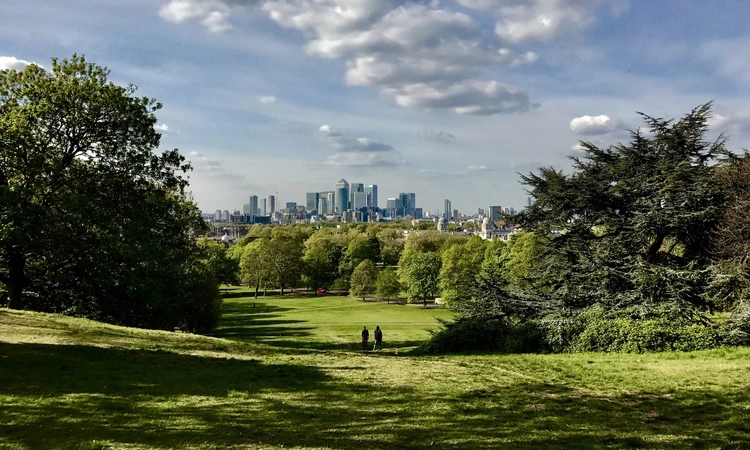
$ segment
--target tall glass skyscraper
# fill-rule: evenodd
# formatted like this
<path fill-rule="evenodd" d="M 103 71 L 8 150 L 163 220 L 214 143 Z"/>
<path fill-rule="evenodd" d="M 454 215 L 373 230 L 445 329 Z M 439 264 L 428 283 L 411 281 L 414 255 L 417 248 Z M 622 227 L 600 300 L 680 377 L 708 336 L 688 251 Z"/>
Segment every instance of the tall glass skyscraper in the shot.
<path fill-rule="evenodd" d="M 336 206 L 338 214 L 342 214 L 349 209 L 349 185 L 347 181 L 342 178 L 336 185 L 335 196 Z"/>
<path fill-rule="evenodd" d="M 306 210 L 308 214 L 316 212 L 320 214 L 324 212 L 317 211 L 318 207 L 319 193 L 317 192 L 307 192 L 306 195 Z"/>
<path fill-rule="evenodd" d="M 378 208 L 378 185 L 367 185 L 364 189 L 368 196 L 368 206 L 374 209 Z"/>

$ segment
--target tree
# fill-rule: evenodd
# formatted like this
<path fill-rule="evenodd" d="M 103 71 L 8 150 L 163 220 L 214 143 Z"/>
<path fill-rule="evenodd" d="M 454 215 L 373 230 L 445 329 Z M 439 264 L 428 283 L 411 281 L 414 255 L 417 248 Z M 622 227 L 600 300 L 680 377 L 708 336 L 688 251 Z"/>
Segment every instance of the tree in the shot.
<path fill-rule="evenodd" d="M 280 294 L 284 296 L 284 287 L 295 287 L 299 282 L 301 277 L 302 263 L 302 249 L 303 245 L 298 235 L 291 234 L 285 231 L 280 230 L 274 232 L 273 236 L 267 244 L 264 256 L 268 262 L 273 277 L 280 288 Z"/>
<path fill-rule="evenodd" d="M 364 233 L 358 233 L 349 243 L 340 263 L 340 271 L 342 275 L 351 273 L 362 261 L 369 260 L 375 262 L 379 260 L 380 252 L 380 244 L 377 237 L 368 235 Z"/>
<path fill-rule="evenodd" d="M 353 297 L 362 297 L 364 302 L 366 296 L 375 292 L 378 275 L 377 270 L 373 262 L 369 260 L 364 260 L 356 267 L 351 276 L 350 283 L 350 295 Z"/>
<path fill-rule="evenodd" d="M 332 285 L 332 289 L 336 291 L 340 295 L 349 290 L 349 285 L 350 281 L 348 277 L 343 276 L 336 279 Z"/>
<path fill-rule="evenodd" d="M 155 131 L 156 113 L 162 106 L 153 99 L 135 97 L 135 86 L 120 87 L 108 81 L 109 71 L 75 55 L 69 61 L 53 59 L 50 72 L 32 64 L 22 71 L 0 70 L 0 218 L 0 279 L 9 289 L 9 307 L 64 312 L 126 325 L 159 328 L 201 330 L 209 328 L 218 315 L 219 296 L 216 281 L 194 239 L 208 231 L 196 207 L 185 194 L 187 179 L 182 175 L 191 169 L 177 150 L 154 153 L 161 136 Z"/>
<path fill-rule="evenodd" d="M 312 235 L 304 244 L 303 269 L 303 278 L 308 287 L 314 290 L 323 287 L 330 287 L 331 285 L 339 275 L 339 265 L 346 247 L 344 246 L 342 237 L 330 233 L 325 230 L 321 230 Z"/>
<path fill-rule="evenodd" d="M 224 244 L 205 238 L 198 240 L 198 246 L 206 254 L 205 263 L 211 268 L 218 283 L 230 285 L 235 284 L 239 281 L 239 272 L 240 270 L 238 261 L 231 257 L 229 250 Z"/>
<path fill-rule="evenodd" d="M 376 292 L 378 297 L 387 299 L 390 303 L 390 299 L 399 295 L 402 288 L 396 270 L 392 268 L 385 268 L 379 272 L 376 284 Z"/>
<path fill-rule="evenodd" d="M 555 236 L 542 248 L 543 260 L 538 266 L 537 279 L 544 282 L 550 304 L 557 310 L 581 310 L 601 302 L 611 310 L 627 310 L 635 316 L 643 317 L 666 313 L 695 319 L 710 307 L 706 295 L 706 286 L 710 285 L 708 266 L 715 245 L 713 237 L 725 206 L 726 194 L 716 182 L 715 173 L 723 160 L 730 157 L 723 136 L 714 142 L 705 139 L 712 105 L 706 104 L 696 108 L 679 120 L 674 121 L 642 115 L 652 137 L 637 131 L 632 133 L 631 142 L 604 149 L 582 141 L 583 156 L 573 158 L 574 173 L 568 175 L 549 167 L 521 178 L 537 201 L 521 215 L 523 227 L 541 236 Z"/>
<path fill-rule="evenodd" d="M 258 298 L 259 291 L 261 283 L 269 278 L 270 274 L 270 267 L 267 258 L 267 251 L 268 241 L 264 239 L 258 239 L 245 246 L 241 258 L 240 266 L 241 268 L 241 280 L 249 286 L 255 286 L 254 298 Z"/>
<path fill-rule="evenodd" d="M 439 254 L 435 252 L 425 252 L 415 256 L 405 273 L 405 283 L 408 299 L 412 301 L 422 300 L 425 307 L 427 299 L 433 299 L 439 294 L 439 277 L 441 266 L 441 258 Z"/>
<path fill-rule="evenodd" d="M 442 255 L 442 261 L 440 275 L 440 289 L 442 299 L 449 305 L 455 305 L 469 298 L 471 286 L 475 279 L 480 274 L 485 251 L 485 242 L 479 236 L 474 236 L 465 244 L 451 245 Z"/>

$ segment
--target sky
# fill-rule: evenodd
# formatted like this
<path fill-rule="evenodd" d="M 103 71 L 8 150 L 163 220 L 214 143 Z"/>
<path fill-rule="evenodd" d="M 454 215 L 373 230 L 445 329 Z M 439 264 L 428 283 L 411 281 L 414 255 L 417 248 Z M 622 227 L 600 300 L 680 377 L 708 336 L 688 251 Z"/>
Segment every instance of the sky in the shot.
<path fill-rule="evenodd" d="M 203 211 L 241 209 L 250 195 L 278 194 L 278 202 L 305 202 L 304 192 L 333 190 L 337 180 L 379 185 L 379 204 L 401 192 L 416 192 L 417 207 L 437 213 L 446 198 L 463 214 L 492 205 L 523 207 L 527 194 L 518 176 L 546 165 L 569 171 L 569 156 L 577 154 L 580 139 L 604 146 L 627 140 L 630 132 L 642 125 L 638 112 L 665 118 L 679 117 L 702 103 L 714 101 L 711 136 L 726 132 L 731 150 L 750 148 L 750 27 L 750 1 L 737 0 L 425 0 L 0 0 L 0 69 L 20 69 L 31 62 L 49 68 L 51 58 L 82 54 L 90 61 L 110 68 L 113 82 L 138 85 L 138 94 L 155 98 L 165 106 L 157 113 L 163 149 L 178 148 L 195 166 L 190 175 L 192 196 Z"/>

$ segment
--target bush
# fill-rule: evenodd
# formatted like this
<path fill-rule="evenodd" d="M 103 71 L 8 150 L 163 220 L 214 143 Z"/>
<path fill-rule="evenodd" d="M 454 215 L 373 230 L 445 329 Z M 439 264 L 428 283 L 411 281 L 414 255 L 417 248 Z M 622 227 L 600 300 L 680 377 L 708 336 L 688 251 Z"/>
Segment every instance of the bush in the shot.
<path fill-rule="evenodd" d="M 573 339 L 567 351 L 574 352 L 618 352 L 639 353 L 649 351 L 689 351 L 709 349 L 724 345 L 726 341 L 726 331 L 721 327 L 714 324 L 699 324 L 683 320 L 661 317 L 640 320 L 627 317 L 609 318 L 600 313 L 594 313 L 585 318 L 586 324 L 581 333 Z"/>
<path fill-rule="evenodd" d="M 436 332 L 431 332 L 432 336 L 430 340 L 421 347 L 422 351 L 429 353 L 445 353 L 469 351 L 497 351 L 507 353 L 525 353 L 546 351 L 545 334 L 536 322 L 517 322 L 503 318 L 460 318 L 453 323 L 441 321 L 443 328 Z"/>

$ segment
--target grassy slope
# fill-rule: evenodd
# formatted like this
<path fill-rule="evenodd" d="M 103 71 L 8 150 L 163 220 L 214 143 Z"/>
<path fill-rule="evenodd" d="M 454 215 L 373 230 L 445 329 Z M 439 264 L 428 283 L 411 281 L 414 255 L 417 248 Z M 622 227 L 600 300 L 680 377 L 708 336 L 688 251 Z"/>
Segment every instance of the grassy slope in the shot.
<path fill-rule="evenodd" d="M 225 299 L 222 323 L 214 335 L 230 339 L 259 341 L 278 347 L 355 350 L 360 346 L 359 337 L 363 326 L 367 326 L 371 333 L 371 340 L 377 324 L 383 329 L 385 344 L 391 348 L 413 347 L 429 338 L 428 329 L 438 328 L 437 318 L 450 320 L 453 315 L 451 311 L 443 309 L 424 309 L 418 305 L 399 305 L 382 302 L 365 302 L 346 297 L 326 296 L 301 298 L 287 297 L 271 297 L 254 299 L 246 296 L 251 294 L 245 289 L 236 289 L 229 292 L 229 298 Z"/>
<path fill-rule="evenodd" d="M 128 329 L 57 316 L 0 310 L 0 448 L 24 449 L 85 448 L 301 448 L 524 448 L 747 448 L 750 438 L 750 348 L 681 354 L 618 355 L 606 354 L 558 355 L 491 355 L 424 357 L 331 350 L 313 350 L 250 343 L 172 333 Z"/>

